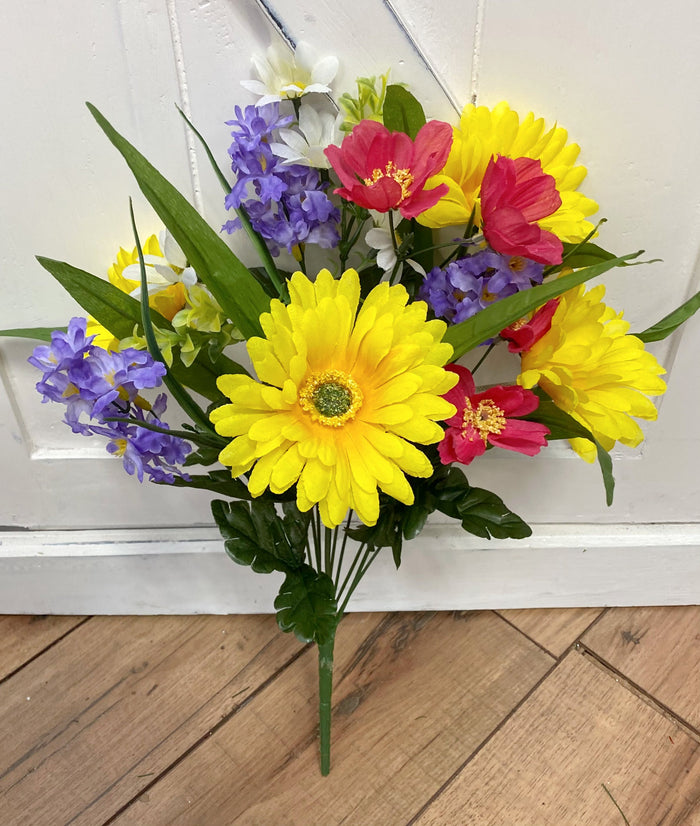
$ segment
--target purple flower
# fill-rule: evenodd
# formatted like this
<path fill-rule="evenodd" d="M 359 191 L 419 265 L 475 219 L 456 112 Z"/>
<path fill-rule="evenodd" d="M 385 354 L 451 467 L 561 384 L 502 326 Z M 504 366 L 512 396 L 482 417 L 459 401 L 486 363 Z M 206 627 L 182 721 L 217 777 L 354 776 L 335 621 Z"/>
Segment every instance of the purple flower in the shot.
<path fill-rule="evenodd" d="M 543 281 L 543 265 L 518 256 L 501 255 L 488 248 L 450 263 L 443 269 L 435 268 L 427 274 L 418 296 L 429 304 L 437 317 L 445 318 L 449 323 L 458 323 L 471 317 L 492 303 Z"/>
<path fill-rule="evenodd" d="M 325 192 L 328 185 L 322 181 L 316 169 L 297 164 L 285 164 L 284 159 L 274 154 L 269 144 L 275 130 L 290 123 L 294 118 L 279 116 L 279 103 L 272 103 L 261 107 L 249 106 L 243 111 L 236 106 L 236 119 L 226 123 L 235 127 L 232 132 L 233 142 L 229 149 L 233 170 L 236 174 L 236 182 L 225 201 L 226 209 L 244 207 L 254 228 L 266 242 L 273 255 L 278 255 L 282 247 L 290 252 L 297 244 L 309 242 L 327 248 L 337 245 L 339 238 L 337 226 L 340 220 L 339 210 L 331 203 Z M 242 227 L 239 218 L 224 223 L 223 229 L 230 233 Z"/>
<path fill-rule="evenodd" d="M 136 475 L 139 481 L 143 482 L 144 472 L 148 475 L 151 481 L 172 483 L 176 474 L 186 479 L 190 478 L 178 468 L 185 460 L 191 449 L 190 444 L 178 437 L 168 434 L 156 432 L 125 420 L 107 422 L 102 426 L 92 426 L 91 431 L 108 437 L 107 452 L 121 458 L 124 468 L 129 475 Z M 168 425 L 159 418 L 166 409 L 166 395 L 160 393 L 150 411 L 146 413 L 139 407 L 134 408 L 131 415 L 139 421 L 167 429 Z"/>
<path fill-rule="evenodd" d="M 175 474 L 184 475 L 177 469 L 191 449 L 188 442 L 175 436 L 150 431 L 129 419 L 133 419 L 168 429 L 160 418 L 166 407 L 166 394 L 160 394 L 152 406 L 139 395 L 139 391 L 159 386 L 166 371 L 164 364 L 154 361 L 148 352 L 129 348 L 119 352 L 110 352 L 91 344 L 93 337 L 85 338 L 86 318 L 72 318 L 66 333 L 53 331 L 50 345 L 39 345 L 28 361 L 43 371 L 43 376 L 36 386 L 45 401 L 55 401 L 66 405 L 64 420 L 74 432 L 87 436 L 100 435 L 108 437 L 107 451 L 122 457 L 125 469 L 142 481 L 145 470 L 154 481 L 172 482 Z M 113 417 L 119 417 L 119 421 L 109 421 Z"/>

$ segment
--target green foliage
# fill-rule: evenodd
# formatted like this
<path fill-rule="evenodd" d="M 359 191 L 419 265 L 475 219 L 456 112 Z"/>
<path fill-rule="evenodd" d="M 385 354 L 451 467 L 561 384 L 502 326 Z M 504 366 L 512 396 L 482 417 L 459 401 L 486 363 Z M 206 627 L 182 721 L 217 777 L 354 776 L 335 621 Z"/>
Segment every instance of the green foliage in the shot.
<path fill-rule="evenodd" d="M 378 76 L 356 78 L 357 98 L 347 93 L 342 94 L 338 100 L 339 105 L 345 112 L 346 118 L 340 128 L 344 131 L 349 132 L 361 121 L 366 119 L 381 122 L 384 102 L 386 94 L 389 72 Z"/>
<path fill-rule="evenodd" d="M 225 548 L 230 557 L 239 564 L 250 566 L 255 572 L 268 573 L 274 570 L 289 574 L 303 564 L 311 513 L 299 512 L 294 502 L 284 503 L 284 518 L 280 517 L 272 500 L 265 497 L 251 498 L 246 490 L 246 496 L 250 501 L 227 502 L 214 499 L 211 504 L 213 516 L 225 541 Z"/>
<path fill-rule="evenodd" d="M 673 311 L 658 322 L 641 333 L 634 334 L 645 343 L 662 340 L 668 336 L 686 321 L 695 314 L 700 307 L 700 292 L 698 292 Z"/>
<path fill-rule="evenodd" d="M 464 530 L 477 536 L 487 539 L 494 537 L 499 539 L 508 538 L 520 539 L 530 536 L 532 532 L 529 526 L 518 516 L 510 510 L 496 494 L 483 489 L 471 487 L 462 471 L 456 467 L 451 467 L 436 494 L 436 509 L 445 514 L 461 521 Z"/>
<path fill-rule="evenodd" d="M 503 329 L 553 298 L 640 255 L 640 251 L 589 266 L 532 288 L 507 297 L 488 306 L 472 317 L 458 324 L 449 327 L 443 339 L 453 345 L 454 351 L 453 361 L 457 359 L 491 337 L 496 336 Z"/>
<path fill-rule="evenodd" d="M 269 309 L 269 299 L 256 280 L 220 237 L 188 202 L 124 137 L 120 135 L 94 106 L 88 102 L 88 108 L 109 139 L 122 155 L 132 171 L 144 195 L 169 230 L 200 279 L 210 290 L 224 312 L 246 338 L 262 334 L 258 316 Z"/>
<path fill-rule="evenodd" d="M 427 122 L 422 105 L 407 89 L 399 85 L 392 84 L 387 87 L 383 110 L 383 120 L 385 127 L 391 131 L 405 133 L 414 141 L 419 130 Z"/>
<path fill-rule="evenodd" d="M 302 642 L 315 642 L 321 645 L 332 640 L 339 619 L 337 613 L 338 609 L 335 597 L 335 591 L 332 579 L 327 574 L 317 572 L 310 566 L 306 564 L 287 574 L 274 604 L 277 614 L 278 625 L 284 631 L 292 631 Z"/>
<path fill-rule="evenodd" d="M 528 416 L 528 420 L 535 421 L 545 425 L 551 430 L 547 440 L 556 440 L 578 438 L 588 439 L 596 446 L 597 456 L 603 479 L 606 496 L 606 503 L 609 507 L 613 501 L 615 484 L 611 458 L 608 452 L 602 447 L 589 430 L 564 411 L 559 408 L 539 387 L 535 391 L 540 400 L 537 410 Z"/>
<path fill-rule="evenodd" d="M 67 328 L 34 327 L 32 328 L 20 328 L 0 330 L 0 336 L 9 337 L 18 337 L 41 341 L 49 342 L 51 338 L 51 333 L 58 329 L 65 332 Z"/>

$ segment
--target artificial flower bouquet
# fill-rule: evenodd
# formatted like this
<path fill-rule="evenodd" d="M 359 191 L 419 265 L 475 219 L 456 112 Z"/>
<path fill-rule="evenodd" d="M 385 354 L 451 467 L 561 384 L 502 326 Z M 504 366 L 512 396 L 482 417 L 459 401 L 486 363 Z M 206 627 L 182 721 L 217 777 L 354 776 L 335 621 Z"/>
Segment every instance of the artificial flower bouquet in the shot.
<path fill-rule="evenodd" d="M 140 480 L 214 492 L 212 511 L 230 558 L 259 572 L 285 575 L 274 605 L 280 627 L 318 646 L 321 771 L 329 772 L 333 651 L 336 629 L 358 584 L 379 552 L 391 552 L 398 567 L 404 541 L 418 536 L 430 514 L 437 510 L 479 537 L 524 538 L 531 530 L 495 493 L 470 486 L 463 468 L 495 447 L 534 456 L 552 440 L 567 439 L 584 460 L 600 462 L 608 504 L 613 494 L 611 447 L 638 445 L 644 436 L 636 420 L 657 416 L 650 397 L 664 393 L 663 369 L 643 344 L 665 337 L 697 309 L 698 295 L 642 334 L 629 335 L 629 324 L 603 301 L 603 286 L 587 290 L 583 282 L 637 259 L 639 253 L 616 257 L 594 242 L 596 203 L 579 191 L 586 172 L 566 131 L 528 113 L 523 119 L 507 105 L 465 107 L 458 125 L 427 119 L 421 105 L 406 87 L 380 78 L 359 78 L 356 90 L 333 101 L 330 85 L 338 66 L 333 57 L 315 61 L 309 47 L 301 43 L 292 57 L 277 48 L 254 60 L 259 80 L 243 82 L 260 100 L 231 114 L 230 172 L 223 173 L 196 129 L 224 191 L 224 207 L 235 214 L 213 228 L 90 103 L 90 112 L 127 163 L 166 230 L 142 242 L 134 224 L 135 248 L 121 249 L 105 280 L 61 261 L 37 259 L 86 310 L 63 330 L 4 331 L 46 340 L 29 359 L 43 374 L 36 387 L 44 399 L 64 405 L 64 421 L 78 434 L 106 439 L 106 449 Z M 474 375 L 496 346 L 513 353 L 513 384 L 477 387 Z M 229 249 L 224 234 L 247 232 L 259 259 L 249 268 Z M 167 423 L 163 386 L 189 421 L 176 427 Z M 244 341 L 250 364 L 239 362 Z"/>

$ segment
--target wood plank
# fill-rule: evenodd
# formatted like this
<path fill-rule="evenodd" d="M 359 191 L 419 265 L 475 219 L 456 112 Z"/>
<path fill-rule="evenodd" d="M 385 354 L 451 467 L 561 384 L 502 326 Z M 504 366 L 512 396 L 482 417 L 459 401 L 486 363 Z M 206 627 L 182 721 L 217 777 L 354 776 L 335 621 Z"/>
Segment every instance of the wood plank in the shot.
<path fill-rule="evenodd" d="M 570 653 L 433 803 L 412 824 L 424 826 L 464 823 L 473 826 L 558 826 L 620 826 L 624 820 L 606 792 L 603 783 L 631 824 L 695 826 L 700 822 L 700 745 L 686 731 L 641 699 L 621 681 L 579 652 Z"/>
<path fill-rule="evenodd" d="M 324 779 L 319 773 L 317 751 L 316 651 L 306 652 L 196 750 L 138 799 L 114 822 L 119 826 L 169 824 L 301 824 L 359 824 L 404 825 L 419 806 L 440 786 L 551 666 L 554 660 L 492 612 L 457 614 L 349 615 L 340 627 L 337 641 L 331 774 Z"/>
<path fill-rule="evenodd" d="M 700 708 L 698 701 L 700 688 L 700 606 L 681 607 L 616 608 L 609 611 L 583 638 L 584 644 L 632 681 L 697 729 L 700 729 Z"/>
<path fill-rule="evenodd" d="M 273 616 L 217 617 L 175 617 L 93 618 L 0 686 L 0 730 L 3 734 L 0 758 L 0 796 L 3 824 L 93 824 L 102 823 L 245 700 L 302 649 L 295 639 L 279 632 Z"/>
<path fill-rule="evenodd" d="M 21 615 L 1 615 L 0 620 L 0 681 L 5 678 L 14 671 L 83 621 L 84 617 L 71 616 Z"/>
<path fill-rule="evenodd" d="M 603 608 L 569 608 L 565 609 L 520 609 L 498 610 L 499 614 L 556 657 L 561 656 L 602 612 Z"/>

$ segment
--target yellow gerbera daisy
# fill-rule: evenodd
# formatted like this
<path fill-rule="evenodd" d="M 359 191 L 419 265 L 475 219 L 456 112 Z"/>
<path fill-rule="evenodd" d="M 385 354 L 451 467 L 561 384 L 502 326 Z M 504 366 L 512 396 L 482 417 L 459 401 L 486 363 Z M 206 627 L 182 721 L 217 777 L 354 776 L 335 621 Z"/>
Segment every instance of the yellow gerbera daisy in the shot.
<path fill-rule="evenodd" d="M 603 303 L 605 288 L 602 284 L 586 292 L 583 284 L 562 295 L 549 330 L 527 351 L 522 354 L 522 371 L 517 382 L 528 389 L 538 384 L 559 407 L 590 430 L 603 447 L 609 451 L 617 441 L 634 448 L 643 440 L 643 432 L 633 417 L 650 420 L 657 419 L 657 409 L 648 397 L 665 393 L 666 385 L 660 377 L 665 371 L 639 338 L 627 334 L 630 324 L 622 319 L 622 315 Z M 572 447 L 587 461 L 593 461 L 596 455 L 595 445 L 588 439 L 572 439 Z"/>
<path fill-rule="evenodd" d="M 544 172 L 554 177 L 562 202 L 561 207 L 550 216 L 538 221 L 540 228 L 552 232 L 563 241 L 573 242 L 582 241 L 593 229 L 593 225 L 585 218 L 598 210 L 596 202 L 575 191 L 586 176 L 586 167 L 574 165 L 581 148 L 576 144 L 567 144 L 568 132 L 561 127 L 555 126 L 545 133 L 545 121 L 529 113 L 521 122 L 518 115 L 505 101 L 492 108 L 469 104 L 464 108 L 459 126 L 453 129 L 453 142 L 449 157 L 441 173 L 429 179 L 426 186 L 432 188 L 444 183 L 450 190 L 435 206 L 418 216 L 418 222 L 436 228 L 467 223 L 475 205 L 477 222 L 479 222 L 479 193 L 486 167 L 493 156 L 502 155 L 510 158 L 525 157 L 540 160 Z"/>
<path fill-rule="evenodd" d="M 149 305 L 170 321 L 186 304 L 187 295 L 184 283 L 176 282 L 149 296 Z M 139 261 L 138 252 L 135 246 L 131 253 L 121 247 L 117 255 L 117 260 L 110 267 L 108 271 L 108 278 L 111 283 L 122 291 L 129 294 L 141 285 L 140 280 L 128 278 L 123 275 L 124 270 L 131 265 L 138 265 Z M 87 335 L 95 335 L 94 344 L 108 350 L 119 350 L 120 341 L 94 319 L 88 318 Z M 144 255 L 164 258 L 157 236 L 155 234 L 147 238 L 142 247 Z"/>
<path fill-rule="evenodd" d="M 426 455 L 411 443 L 427 444 L 441 441 L 444 432 L 437 422 L 455 414 L 455 407 L 440 397 L 456 383 L 456 375 L 442 369 L 453 353 L 450 344 L 440 342 L 447 326 L 441 320 L 426 321 L 426 303 L 409 301 L 404 286 L 381 283 L 370 292 L 358 312 L 360 289 L 358 273 L 349 269 L 336 281 L 327 270 L 321 270 L 314 283 L 299 271 L 290 278 L 290 305 L 272 300 L 270 312 L 260 316 L 265 338 L 251 338 L 246 346 L 260 381 L 244 375 L 221 375 L 217 384 L 233 403 L 216 408 L 210 416 L 219 434 L 234 438 L 218 457 L 236 477 L 251 470 L 248 487 L 254 497 L 268 489 L 280 494 L 296 483 L 298 508 L 305 512 L 318 502 L 322 521 L 330 528 L 340 524 L 351 507 L 366 525 L 375 525 L 379 512 L 378 489 L 410 506 L 414 494 L 404 474 L 429 478 L 433 469 Z"/>

